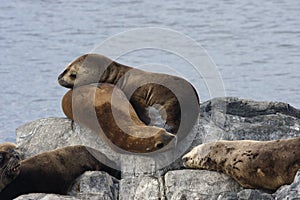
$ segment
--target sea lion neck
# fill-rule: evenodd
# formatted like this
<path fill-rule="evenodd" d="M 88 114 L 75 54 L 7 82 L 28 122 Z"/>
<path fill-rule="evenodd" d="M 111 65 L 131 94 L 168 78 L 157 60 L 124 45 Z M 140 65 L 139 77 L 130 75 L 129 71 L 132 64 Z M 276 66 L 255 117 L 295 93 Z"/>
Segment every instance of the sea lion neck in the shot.
<path fill-rule="evenodd" d="M 105 70 L 100 78 L 99 82 L 102 83 L 108 83 L 116 85 L 121 78 L 124 77 L 125 74 L 133 68 L 117 63 L 118 62 L 112 62 Z"/>

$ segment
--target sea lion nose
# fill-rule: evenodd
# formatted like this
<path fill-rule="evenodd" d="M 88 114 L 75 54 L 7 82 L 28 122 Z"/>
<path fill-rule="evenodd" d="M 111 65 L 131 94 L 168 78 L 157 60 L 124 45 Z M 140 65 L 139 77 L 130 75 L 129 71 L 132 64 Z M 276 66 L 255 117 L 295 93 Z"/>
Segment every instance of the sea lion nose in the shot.
<path fill-rule="evenodd" d="M 162 142 L 157 142 L 159 143 L 155 144 L 156 148 L 159 149 L 163 148 L 164 147 L 164 143 Z"/>
<path fill-rule="evenodd" d="M 58 77 L 58 81 L 62 78 L 62 74 L 61 73 Z"/>
<path fill-rule="evenodd" d="M 172 148 L 174 148 L 176 145 L 177 141 L 176 136 L 163 130 L 164 132 L 161 136 L 160 141 L 155 144 L 155 146 L 157 149 L 161 149 L 164 148 L 166 150 Z"/>
<path fill-rule="evenodd" d="M 21 156 L 18 152 L 14 151 L 13 152 L 12 156 L 17 159 L 20 160 L 21 160 Z"/>
<path fill-rule="evenodd" d="M 62 80 L 62 78 L 64 74 L 65 73 L 61 73 L 58 77 L 58 81 L 60 81 L 61 78 Z"/>
<path fill-rule="evenodd" d="M 163 135 L 162 136 L 162 142 L 168 142 L 172 140 L 172 136 L 170 136 L 165 134 Z"/>
<path fill-rule="evenodd" d="M 182 158 L 183 163 L 186 163 L 189 159 L 189 158 L 185 156 L 183 157 Z"/>
<path fill-rule="evenodd" d="M 17 158 L 15 159 L 21 160 L 21 155 L 19 151 L 14 149 L 11 149 L 10 153 L 12 154 L 12 157 Z"/>
<path fill-rule="evenodd" d="M 15 155 L 14 153 L 14 157 L 19 160 L 21 160 L 20 156 L 17 152 Z"/>
<path fill-rule="evenodd" d="M 62 79 L 63 77 L 67 72 L 66 68 L 58 77 L 58 80 Z"/>
<path fill-rule="evenodd" d="M 164 132 L 166 133 L 162 135 L 162 142 L 166 144 L 173 140 L 175 140 L 175 144 L 176 142 L 176 136 L 170 133 L 166 132 Z"/>

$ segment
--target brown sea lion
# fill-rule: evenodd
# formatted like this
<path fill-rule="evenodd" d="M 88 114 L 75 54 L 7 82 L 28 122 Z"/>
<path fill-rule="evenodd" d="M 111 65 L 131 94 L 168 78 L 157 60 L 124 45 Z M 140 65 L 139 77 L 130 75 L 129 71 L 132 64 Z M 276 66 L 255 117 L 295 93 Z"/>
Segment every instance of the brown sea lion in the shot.
<path fill-rule="evenodd" d="M 110 84 L 99 84 L 97 85 L 87 85 L 76 88 L 67 92 L 62 99 L 62 107 L 64 112 L 67 117 L 91 129 L 95 132 L 111 147 L 115 150 L 123 152 L 144 153 L 149 153 L 166 147 L 168 143 L 175 139 L 175 136 L 164 129 L 153 126 L 146 126 L 139 118 L 124 94 L 118 87 Z"/>
<path fill-rule="evenodd" d="M 300 167 L 300 136 L 299 138 L 271 141 L 252 141 L 248 140 L 232 141 L 219 141 L 200 145 L 196 147 L 190 152 L 183 157 L 184 165 L 189 168 L 213 170 L 225 173 L 233 178 L 245 188 L 257 188 L 274 190 L 283 185 L 292 183 L 296 173 Z"/>
<path fill-rule="evenodd" d="M 4 144 L 0 144 L 0 191 L 2 191 L 4 187 L 10 183 L 19 173 L 19 169 L 20 165 L 21 155 L 17 148 L 15 144 L 11 143 L 2 143 Z"/>
<path fill-rule="evenodd" d="M 83 146 L 70 146 L 39 154 L 30 158 L 20 161 L 14 149 L 5 144 L 0 145 L 2 161 L 0 166 L 1 178 L 0 184 L 2 189 L 0 193 L 0 199 L 7 200 L 15 198 L 20 195 L 31 193 L 48 193 L 65 194 L 75 179 L 85 171 L 94 170 L 99 170 L 107 172 L 111 175 L 120 178 L 120 173 L 114 163 L 101 153 L 91 148 Z M 107 167 L 109 166 L 114 166 L 115 168 Z"/>
<path fill-rule="evenodd" d="M 70 64 L 67 67 L 63 73 L 59 75 L 58 80 L 59 84 L 67 88 L 71 88 L 94 83 L 108 83 L 116 85 L 124 92 L 141 120 L 147 125 L 157 125 L 151 117 L 149 112 L 152 108 L 156 109 L 159 113 L 163 121 L 159 126 L 166 129 L 169 133 L 177 134 L 178 141 L 186 136 L 190 131 L 195 123 L 199 113 L 199 101 L 197 93 L 193 86 L 187 81 L 182 78 L 164 74 L 147 72 L 120 64 L 102 55 L 96 54 L 86 54 L 78 58 Z"/>

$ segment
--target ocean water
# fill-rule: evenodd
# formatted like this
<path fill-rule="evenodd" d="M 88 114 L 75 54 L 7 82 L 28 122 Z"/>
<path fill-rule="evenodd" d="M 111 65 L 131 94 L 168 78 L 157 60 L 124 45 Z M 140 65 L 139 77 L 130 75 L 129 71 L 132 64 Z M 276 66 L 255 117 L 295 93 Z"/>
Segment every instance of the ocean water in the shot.
<path fill-rule="evenodd" d="M 91 1 L 87 2 L 77 1 L 58 1 L 11 0 L 0 2 L 0 48 L 1 52 L 0 67 L 0 141 L 15 141 L 15 129 L 25 123 L 39 118 L 50 117 L 63 117 L 60 104 L 61 98 L 67 90 L 58 85 L 57 77 L 68 63 L 77 57 L 92 50 L 107 39 L 117 34 L 137 28 L 158 27 L 174 30 L 191 38 L 205 49 L 215 63 L 224 83 L 225 95 L 264 101 L 284 101 L 300 109 L 300 1 L 296 0 L 276 1 L 264 1 L 254 0 L 249 2 L 228 0 L 220 1 L 190 1 L 169 0 L 163 1 L 153 0 L 146 3 L 140 0 L 114 1 Z M 182 70 L 183 76 L 196 85 L 202 102 L 213 97 L 205 84 L 191 69 L 188 62 L 184 61 L 174 54 L 152 49 L 145 49 L 126 54 L 120 58 L 120 62 L 134 66 L 145 66 L 150 70 L 160 66 Z M 122 42 L 119 47 L 126 47 L 130 43 Z M 193 49 L 187 49 L 187 54 L 194 55 Z"/>

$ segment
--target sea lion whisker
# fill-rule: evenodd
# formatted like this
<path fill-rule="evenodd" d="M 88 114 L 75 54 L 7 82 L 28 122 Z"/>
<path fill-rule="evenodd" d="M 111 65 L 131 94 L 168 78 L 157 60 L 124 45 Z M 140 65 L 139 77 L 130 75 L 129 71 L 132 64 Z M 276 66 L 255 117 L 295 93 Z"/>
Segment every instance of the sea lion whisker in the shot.
<path fill-rule="evenodd" d="M 5 165 L 1 173 L 1 182 L 3 182 L 5 176 L 7 175 L 8 167 L 9 166 Z"/>
<path fill-rule="evenodd" d="M 5 174 L 5 168 L 1 170 L 1 181 L 2 183 L 4 172 Z"/>

